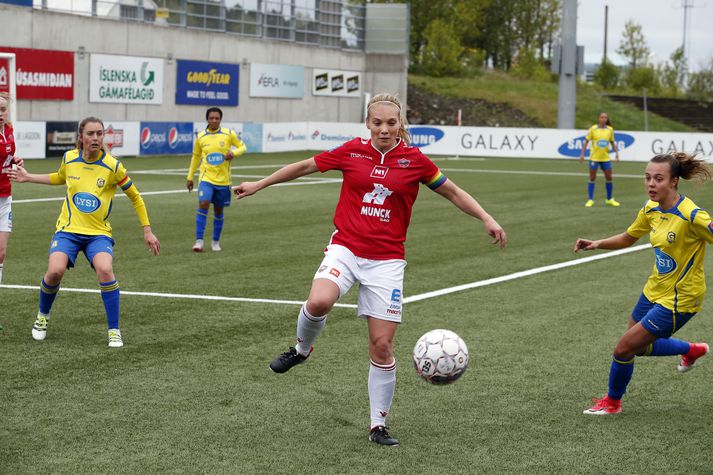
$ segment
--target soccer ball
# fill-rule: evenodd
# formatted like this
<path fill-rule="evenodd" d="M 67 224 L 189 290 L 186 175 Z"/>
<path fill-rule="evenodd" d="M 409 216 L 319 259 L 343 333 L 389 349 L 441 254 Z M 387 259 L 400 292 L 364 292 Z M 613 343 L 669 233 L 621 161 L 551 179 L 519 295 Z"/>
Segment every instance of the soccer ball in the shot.
<path fill-rule="evenodd" d="M 467 368 L 469 357 L 468 349 L 464 341 L 454 332 L 442 329 L 437 329 L 425 333 L 417 342 L 413 351 L 413 361 L 417 374 L 427 381 L 433 384 L 448 384 L 460 378 Z"/>

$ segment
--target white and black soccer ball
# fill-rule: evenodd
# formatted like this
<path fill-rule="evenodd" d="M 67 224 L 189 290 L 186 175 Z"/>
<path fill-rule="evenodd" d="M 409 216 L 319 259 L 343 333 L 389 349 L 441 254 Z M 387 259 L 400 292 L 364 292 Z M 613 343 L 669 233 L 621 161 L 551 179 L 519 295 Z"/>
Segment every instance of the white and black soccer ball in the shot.
<path fill-rule="evenodd" d="M 438 329 L 426 332 L 417 342 L 413 351 L 413 358 L 414 366 L 418 375 L 430 383 L 439 385 L 448 384 L 460 378 L 467 369 L 469 358 L 468 348 L 464 341 L 454 332 L 442 329 Z"/>

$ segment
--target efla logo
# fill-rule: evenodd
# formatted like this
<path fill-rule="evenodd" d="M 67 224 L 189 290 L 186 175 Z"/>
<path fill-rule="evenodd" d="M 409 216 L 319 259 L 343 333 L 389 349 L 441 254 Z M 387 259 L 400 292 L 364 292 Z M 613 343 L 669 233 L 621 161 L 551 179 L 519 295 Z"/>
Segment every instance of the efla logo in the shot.
<path fill-rule="evenodd" d="M 411 145 L 417 147 L 424 147 L 432 144 L 442 139 L 445 133 L 440 129 L 432 127 L 412 127 L 408 129 L 411 136 Z"/>
<path fill-rule="evenodd" d="M 579 158 L 583 147 L 586 136 L 583 135 L 570 140 L 562 144 L 558 149 L 559 154 L 566 157 Z M 615 137 L 614 137 L 618 152 L 620 152 L 626 148 L 631 146 L 635 141 L 634 137 L 628 134 L 620 133 L 614 133 Z M 585 158 L 589 158 L 591 147 L 589 147 L 585 153 Z M 611 149 L 609 153 L 614 153 Z"/>

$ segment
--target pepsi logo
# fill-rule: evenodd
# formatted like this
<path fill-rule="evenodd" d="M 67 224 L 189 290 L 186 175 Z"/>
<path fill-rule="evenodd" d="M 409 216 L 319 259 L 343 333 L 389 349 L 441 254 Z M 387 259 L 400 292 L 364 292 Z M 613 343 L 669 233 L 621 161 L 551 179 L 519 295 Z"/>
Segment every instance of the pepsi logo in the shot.
<path fill-rule="evenodd" d="M 151 131 L 149 127 L 144 127 L 141 132 L 141 144 L 142 148 L 147 148 L 149 145 L 151 141 Z"/>
<path fill-rule="evenodd" d="M 178 142 L 179 136 L 178 131 L 176 127 L 171 127 L 169 131 L 168 140 L 168 144 L 171 149 L 175 148 Z"/>

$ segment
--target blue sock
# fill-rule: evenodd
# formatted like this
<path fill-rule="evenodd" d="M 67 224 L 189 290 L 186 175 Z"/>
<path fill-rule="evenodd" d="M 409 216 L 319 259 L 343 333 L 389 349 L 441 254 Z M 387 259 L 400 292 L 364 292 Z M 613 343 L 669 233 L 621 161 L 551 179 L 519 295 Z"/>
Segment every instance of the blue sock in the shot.
<path fill-rule="evenodd" d="M 612 199 L 613 189 L 613 182 L 609 181 L 607 181 L 605 185 L 606 189 L 607 199 Z"/>
<path fill-rule="evenodd" d="M 595 182 L 591 181 L 589 182 L 588 183 L 588 192 L 589 200 L 593 200 L 595 187 Z"/>
<path fill-rule="evenodd" d="M 101 294 L 107 317 L 108 329 L 119 329 L 120 291 L 118 281 L 114 280 L 106 283 L 100 283 L 101 290 Z"/>
<path fill-rule="evenodd" d="M 203 210 L 205 209 L 198 208 L 196 218 L 196 239 L 203 239 L 207 221 L 208 210 Z"/>
<path fill-rule="evenodd" d="M 224 214 L 215 214 L 214 216 L 213 241 L 219 241 L 221 236 L 222 231 L 224 222 Z"/>
<path fill-rule="evenodd" d="M 39 312 L 45 315 L 49 315 L 50 311 L 59 289 L 60 285 L 51 286 L 42 279 L 40 289 L 40 293 Z"/>
<path fill-rule="evenodd" d="M 672 338 L 662 338 L 653 342 L 653 344 L 649 345 L 646 350 L 641 356 L 661 356 L 684 355 L 690 351 L 690 343 L 680 340 Z"/>
<path fill-rule="evenodd" d="M 634 357 L 628 360 L 618 359 L 613 357 L 610 371 L 608 395 L 610 399 L 621 399 L 626 391 L 627 386 L 632 377 L 634 369 Z"/>

